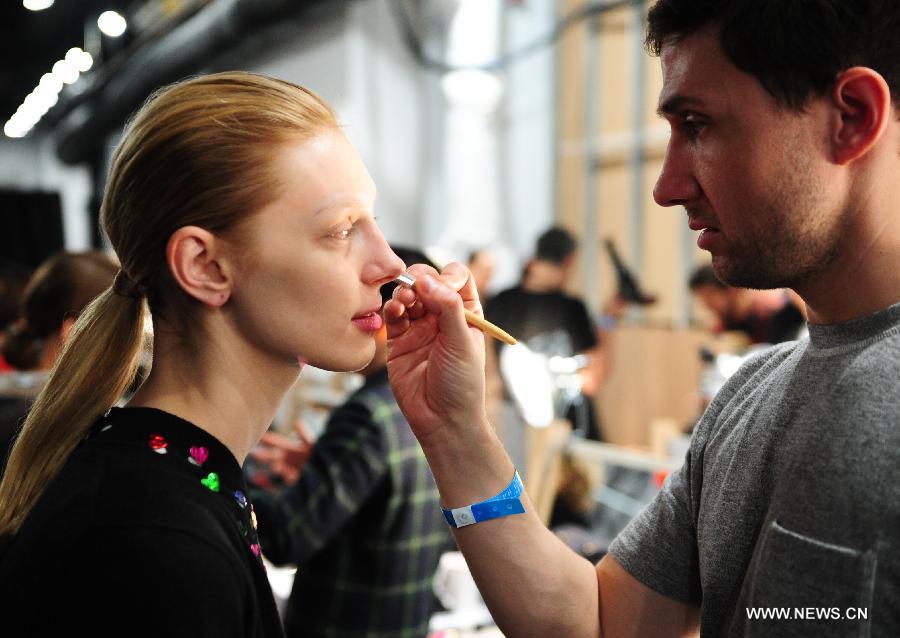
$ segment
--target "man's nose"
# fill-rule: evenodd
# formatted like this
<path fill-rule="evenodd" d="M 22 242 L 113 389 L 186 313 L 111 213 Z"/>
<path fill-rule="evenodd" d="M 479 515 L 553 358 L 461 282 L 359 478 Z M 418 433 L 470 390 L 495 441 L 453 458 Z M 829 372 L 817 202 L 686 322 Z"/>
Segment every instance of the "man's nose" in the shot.
<path fill-rule="evenodd" d="M 690 161 L 684 152 L 673 148 L 671 142 L 666 153 L 661 171 L 653 190 L 653 197 L 657 204 L 666 207 L 684 205 L 698 198 L 701 190 L 694 176 Z"/>

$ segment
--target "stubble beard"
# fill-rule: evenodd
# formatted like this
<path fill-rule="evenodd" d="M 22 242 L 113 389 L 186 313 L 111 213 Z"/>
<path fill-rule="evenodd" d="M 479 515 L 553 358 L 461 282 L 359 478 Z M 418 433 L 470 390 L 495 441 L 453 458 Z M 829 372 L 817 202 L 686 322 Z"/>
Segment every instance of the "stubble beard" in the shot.
<path fill-rule="evenodd" d="M 807 282 L 813 281 L 838 259 L 841 238 L 845 231 L 847 215 L 840 212 L 824 196 L 823 185 L 816 181 L 809 166 L 809 159 L 803 156 L 801 151 L 795 151 L 785 162 L 786 169 L 775 173 L 769 195 L 760 205 L 746 212 L 745 217 L 754 219 L 756 223 L 748 225 L 741 236 L 730 239 L 728 253 L 713 256 L 713 267 L 721 280 L 732 286 L 756 289 L 803 288 Z"/>

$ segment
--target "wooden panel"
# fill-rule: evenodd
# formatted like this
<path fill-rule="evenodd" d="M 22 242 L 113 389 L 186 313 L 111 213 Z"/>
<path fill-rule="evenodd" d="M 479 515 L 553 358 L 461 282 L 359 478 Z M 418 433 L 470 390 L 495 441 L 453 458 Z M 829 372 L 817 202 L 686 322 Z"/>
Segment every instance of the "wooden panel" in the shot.
<path fill-rule="evenodd" d="M 704 259 L 696 249 L 686 249 L 683 210 L 659 207 L 652 199 L 652 189 L 661 168 L 668 137 L 668 127 L 655 113 L 661 83 L 660 60 L 648 55 L 643 58 L 643 73 L 635 72 L 637 49 L 644 35 L 634 28 L 634 9 L 624 8 L 607 13 L 601 20 L 596 95 L 591 96 L 597 104 L 599 139 L 584 139 L 584 109 L 588 101 L 584 70 L 588 61 L 577 58 L 586 54 L 584 24 L 564 36 L 560 48 L 558 117 L 559 129 L 557 220 L 577 232 L 589 227 L 585 215 L 596 215 L 596 237 L 580 236 L 583 243 L 596 241 L 596 262 L 584 266 L 571 290 L 587 299 L 607 300 L 616 283 L 601 240 L 612 236 L 626 263 L 639 272 L 642 286 L 659 297 L 657 304 L 629 318 L 637 324 L 624 325 L 611 335 L 611 375 L 597 402 L 607 436 L 614 443 L 642 446 L 650 444 L 650 423 L 657 418 L 687 424 L 696 416 L 695 394 L 702 366 L 698 355 L 703 333 L 672 328 L 680 324 L 690 296 L 685 279 L 693 264 Z M 599 169 L 594 173 L 596 210 L 586 211 L 585 163 L 594 155 Z M 635 97 L 641 94 L 632 83 L 643 76 L 643 129 L 635 129 Z M 585 5 L 585 0 L 560 0 L 560 15 Z M 633 160 L 636 139 L 641 139 L 641 169 L 635 174 Z M 640 227 L 640 264 L 633 252 L 632 232 Z M 640 188 L 634 189 L 634 179 L 641 179 Z"/>
<path fill-rule="evenodd" d="M 701 345 L 708 339 L 703 331 L 622 326 L 608 335 L 611 372 L 598 398 L 597 405 L 605 435 L 608 441 L 615 444 L 648 448 L 650 444 L 650 427 L 653 420 L 666 418 L 673 419 L 684 426 L 690 425 L 699 414 L 697 391 L 702 369 L 699 353 Z"/>
<path fill-rule="evenodd" d="M 634 47 L 631 35 L 631 8 L 620 8 L 604 14 L 600 22 L 599 52 L 601 69 L 599 87 L 600 97 L 601 129 L 603 133 L 627 130 L 633 126 L 633 93 L 630 89 L 630 78 L 634 77 Z"/>

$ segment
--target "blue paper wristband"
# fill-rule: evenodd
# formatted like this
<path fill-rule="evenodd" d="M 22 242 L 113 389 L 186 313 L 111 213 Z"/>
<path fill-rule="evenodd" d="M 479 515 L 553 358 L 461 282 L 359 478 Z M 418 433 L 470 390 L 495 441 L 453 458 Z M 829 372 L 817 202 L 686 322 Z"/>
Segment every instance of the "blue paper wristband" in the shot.
<path fill-rule="evenodd" d="M 514 514 L 524 513 L 525 509 L 520 499 L 521 494 L 524 489 L 517 470 L 509 486 L 497 495 L 484 501 L 463 507 L 451 509 L 441 508 L 445 518 L 451 527 L 458 528 Z"/>

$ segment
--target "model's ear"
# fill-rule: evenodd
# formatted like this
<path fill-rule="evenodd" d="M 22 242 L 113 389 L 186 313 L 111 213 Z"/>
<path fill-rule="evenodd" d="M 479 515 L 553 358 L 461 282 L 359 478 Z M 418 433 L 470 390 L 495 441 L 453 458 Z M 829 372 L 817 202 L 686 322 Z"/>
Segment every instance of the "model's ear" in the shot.
<path fill-rule="evenodd" d="M 69 332 L 74 325 L 76 321 L 76 319 L 72 317 L 66 317 L 63 321 L 61 325 L 60 332 L 60 344 L 64 344 L 68 337 Z"/>
<path fill-rule="evenodd" d="M 890 90 L 884 78 L 878 72 L 866 67 L 852 67 L 842 72 L 835 82 L 831 96 L 838 113 L 833 130 L 832 140 L 835 161 L 839 164 L 847 164 L 865 155 L 880 139 L 893 113 Z"/>
<path fill-rule="evenodd" d="M 232 279 L 226 266 L 221 258 L 222 241 L 209 231 L 195 226 L 184 226 L 175 231 L 169 239 L 166 252 L 167 262 L 174 279 L 187 294 L 209 306 L 220 307 L 226 303 L 232 291 Z"/>

